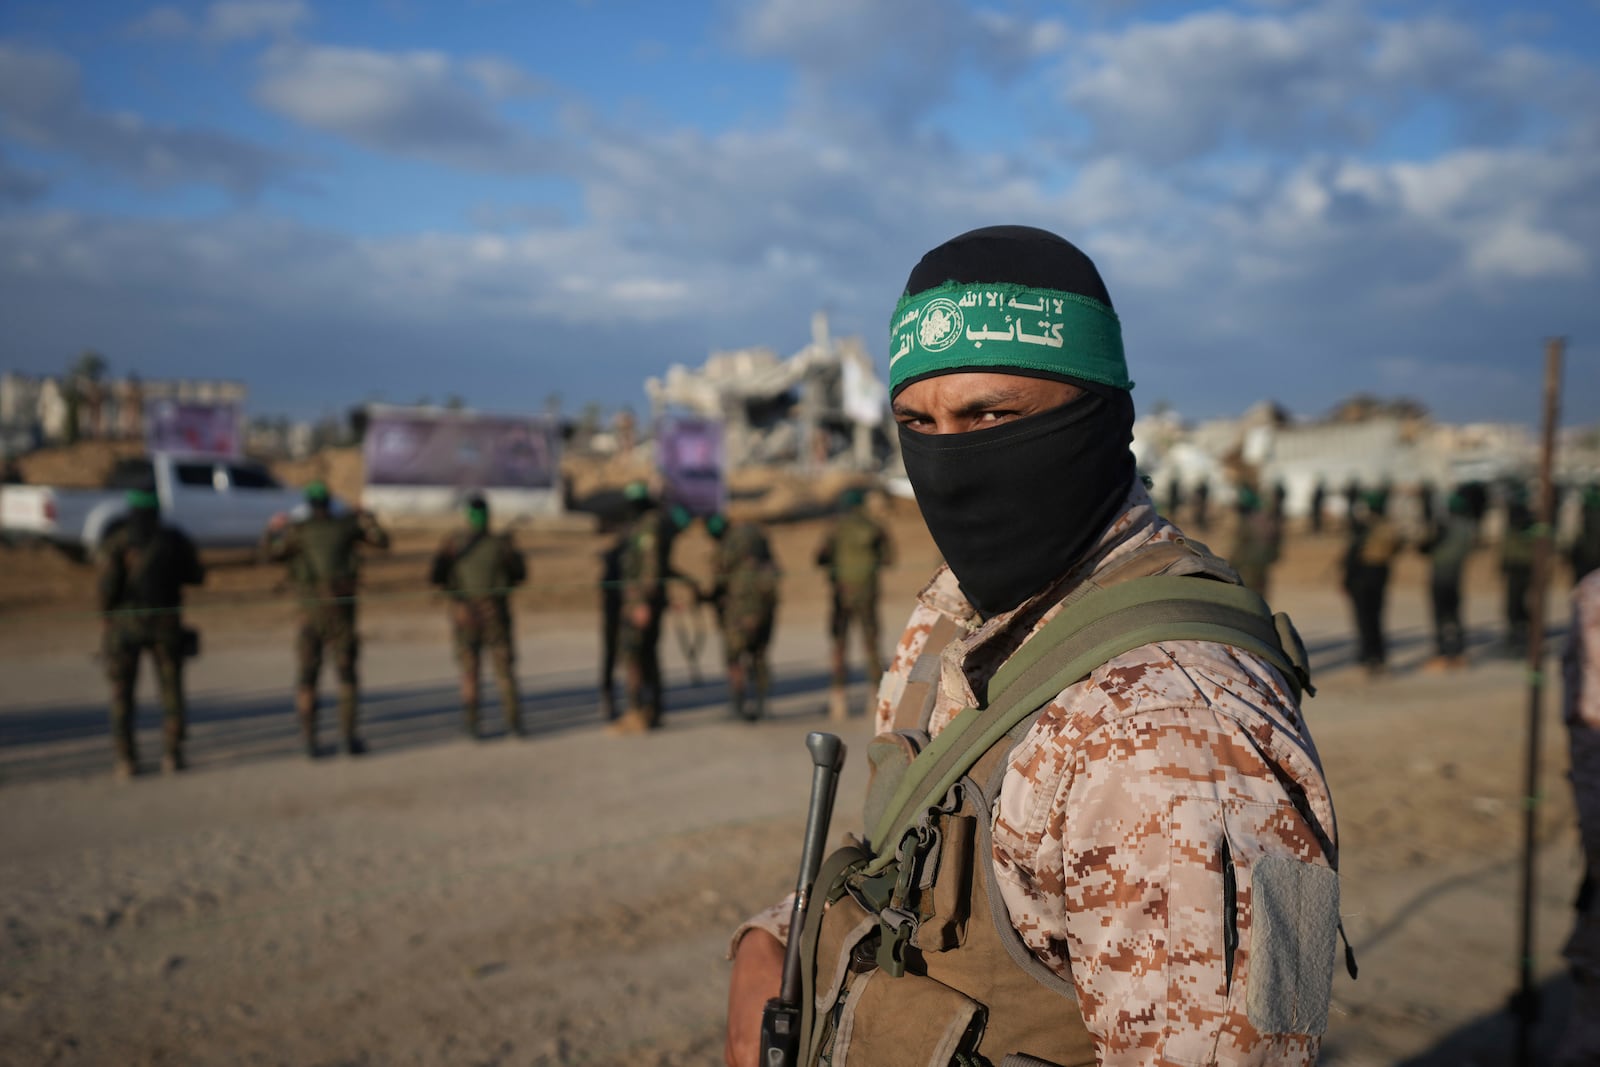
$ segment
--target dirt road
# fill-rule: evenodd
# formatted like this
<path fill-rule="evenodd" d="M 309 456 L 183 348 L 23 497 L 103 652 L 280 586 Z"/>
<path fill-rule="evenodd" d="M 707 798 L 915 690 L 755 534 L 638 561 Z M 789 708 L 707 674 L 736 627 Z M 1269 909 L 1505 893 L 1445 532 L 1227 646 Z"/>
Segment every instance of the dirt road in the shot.
<path fill-rule="evenodd" d="M 813 577 L 792 562 L 771 719 L 755 726 L 730 721 L 715 679 L 694 685 L 680 648 L 666 640 L 672 708 L 665 729 L 645 739 L 604 736 L 594 702 L 595 620 L 579 595 L 538 613 L 524 601 L 519 646 L 534 738 L 471 743 L 461 736 L 442 618 L 425 600 L 367 609 L 364 619 L 370 758 L 308 762 L 298 754 L 284 683 L 290 673 L 286 609 L 271 604 L 210 602 L 206 653 L 193 669 L 192 774 L 117 784 L 110 778 L 101 678 L 86 656 L 93 621 L 73 615 L 82 587 L 9 610 L 0 624 L 0 913 L 0 1064 L 709 1064 L 720 1060 L 727 935 L 742 917 L 790 889 L 809 773 L 802 737 L 820 726 L 826 686 L 820 600 Z M 1525 709 L 1522 668 L 1490 656 L 1497 592 L 1482 568 L 1469 605 L 1477 666 L 1439 677 L 1415 669 L 1428 652 L 1419 571 L 1413 560 L 1397 576 L 1391 623 L 1398 641 L 1394 676 L 1371 683 L 1351 668 L 1345 605 L 1328 582 L 1331 543 L 1302 542 L 1279 573 L 1278 606 L 1294 613 L 1313 650 L 1321 690 L 1307 710 L 1334 789 L 1345 853 L 1343 912 L 1362 967 L 1358 982 L 1340 974 L 1324 1064 L 1509 1063 L 1509 1030 L 1502 1008 L 1514 980 L 1520 780 Z M 1559 728 L 1548 708 L 1538 964 L 1549 993 L 1541 1040 L 1547 1042 L 1565 1012 L 1557 955 L 1579 871 Z M 859 807 L 867 726 L 859 719 L 840 732 L 852 749 L 839 806 L 841 831 Z M 588 581 L 589 543 L 537 546 L 551 573 Z M 918 584 L 927 548 L 908 530 L 890 601 Z M 780 530 L 779 558 L 802 561 L 815 528 Z M 154 715 L 147 715 L 146 755 L 156 752 Z"/>

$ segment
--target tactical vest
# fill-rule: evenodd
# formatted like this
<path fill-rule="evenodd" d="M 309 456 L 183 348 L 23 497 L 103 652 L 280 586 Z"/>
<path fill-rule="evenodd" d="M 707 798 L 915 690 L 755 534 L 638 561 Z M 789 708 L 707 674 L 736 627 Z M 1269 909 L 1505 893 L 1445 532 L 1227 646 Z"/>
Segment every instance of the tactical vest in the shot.
<path fill-rule="evenodd" d="M 300 552 L 292 564 L 294 577 L 304 587 L 330 593 L 335 596 L 349 596 L 355 592 L 358 569 L 356 546 L 360 536 L 356 518 L 349 516 L 313 517 L 301 521 L 297 534 Z"/>
<path fill-rule="evenodd" d="M 462 599 L 482 599 L 508 596 L 512 586 L 523 580 L 524 570 L 519 559 L 503 535 L 485 534 L 471 534 L 454 554 L 448 566 L 445 584 L 451 593 Z"/>
<path fill-rule="evenodd" d="M 1305 648 L 1285 615 L 1274 616 L 1257 595 L 1236 584 L 1236 574 L 1201 546 L 1181 540 L 1149 546 L 1073 590 L 1064 609 L 1007 660 L 989 683 L 986 707 L 962 711 L 931 741 L 927 732 L 936 701 L 941 651 L 958 633 L 954 621 L 941 617 L 912 669 L 890 733 L 875 738 L 867 750 L 872 776 L 866 803 L 867 840 L 848 844 L 824 860 L 812 899 L 829 905 L 810 909 L 801 937 L 804 985 L 801 1063 L 864 1067 L 1092 1067 L 1097 1057 L 1073 987 L 1036 958 L 1015 931 L 994 875 L 991 817 L 1011 750 L 1054 696 L 1118 655 L 1156 640 L 1208 640 L 1245 648 L 1279 669 L 1293 692 L 1310 691 Z"/>
<path fill-rule="evenodd" d="M 869 517 L 860 512 L 852 512 L 840 517 L 832 538 L 831 570 L 835 580 L 843 584 L 864 585 L 875 581 L 881 562 L 882 531 Z"/>

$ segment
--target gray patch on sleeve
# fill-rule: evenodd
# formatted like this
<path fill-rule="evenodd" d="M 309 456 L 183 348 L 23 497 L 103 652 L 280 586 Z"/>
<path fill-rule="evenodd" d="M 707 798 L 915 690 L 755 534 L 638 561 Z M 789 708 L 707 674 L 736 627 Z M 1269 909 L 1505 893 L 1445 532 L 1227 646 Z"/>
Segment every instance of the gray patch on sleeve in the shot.
<path fill-rule="evenodd" d="M 1332 869 L 1279 856 L 1266 856 L 1253 864 L 1251 882 L 1251 935 L 1248 1019 L 1259 1032 L 1321 1035 L 1326 1031 L 1337 945 L 1339 897 L 1338 876 Z"/>

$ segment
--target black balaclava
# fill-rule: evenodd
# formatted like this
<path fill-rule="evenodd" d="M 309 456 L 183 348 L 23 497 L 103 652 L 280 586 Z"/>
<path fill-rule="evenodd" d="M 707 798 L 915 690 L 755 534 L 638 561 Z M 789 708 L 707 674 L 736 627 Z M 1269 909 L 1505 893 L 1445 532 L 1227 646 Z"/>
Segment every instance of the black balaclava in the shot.
<path fill-rule="evenodd" d="M 929 531 L 972 605 L 986 618 L 1012 610 L 1081 562 L 1122 507 L 1137 470 L 1130 449 L 1134 409 L 1128 391 L 1054 372 L 977 366 L 970 368 L 1064 381 L 1082 387 L 1086 394 L 1062 406 L 991 429 L 932 436 L 901 427 L 899 435 L 906 470 Z M 1028 227 L 1002 226 L 970 231 L 928 252 L 912 271 L 905 292 L 911 296 L 946 283 L 1015 284 L 1080 294 L 1110 306 L 1111 300 L 1092 261 L 1071 243 L 1049 232 Z"/>

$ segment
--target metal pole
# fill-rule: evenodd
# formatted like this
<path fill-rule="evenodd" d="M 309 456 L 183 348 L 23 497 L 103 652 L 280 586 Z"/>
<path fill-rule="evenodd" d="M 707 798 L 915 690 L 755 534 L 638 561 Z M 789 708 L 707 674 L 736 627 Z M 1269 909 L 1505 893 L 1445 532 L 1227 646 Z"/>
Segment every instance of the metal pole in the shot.
<path fill-rule="evenodd" d="M 1558 421 L 1564 339 L 1554 338 L 1546 342 L 1542 442 L 1539 475 L 1537 523 L 1529 600 L 1528 671 L 1529 688 L 1528 729 L 1523 803 L 1524 809 L 1518 991 L 1512 1000 L 1518 1021 L 1516 1059 L 1517 1067 L 1531 1067 L 1533 1029 L 1539 1015 L 1539 997 L 1534 975 L 1534 900 L 1536 888 L 1536 850 L 1537 816 L 1540 799 L 1539 777 L 1543 683 L 1543 648 L 1546 586 L 1550 577 L 1555 503 L 1553 474 L 1556 427 Z"/>

